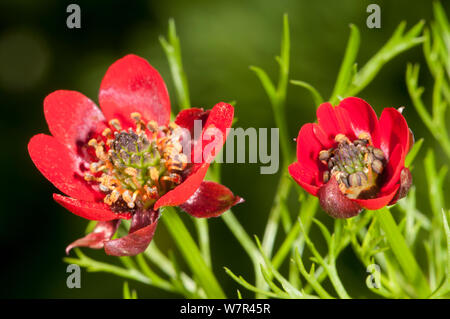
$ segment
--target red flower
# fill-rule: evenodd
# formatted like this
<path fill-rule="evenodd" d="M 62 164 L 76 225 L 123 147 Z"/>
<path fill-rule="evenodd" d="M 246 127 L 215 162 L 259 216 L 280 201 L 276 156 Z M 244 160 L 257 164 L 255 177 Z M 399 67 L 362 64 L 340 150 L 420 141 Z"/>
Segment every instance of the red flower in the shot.
<path fill-rule="evenodd" d="M 317 110 L 318 123 L 306 123 L 299 132 L 297 140 L 297 161 L 289 166 L 289 173 L 301 187 L 314 196 L 318 196 L 322 207 L 327 213 L 336 218 L 347 218 L 357 215 L 363 208 L 374 210 L 393 204 L 400 198 L 405 196 L 411 184 L 412 179 L 408 168 L 404 167 L 405 158 L 413 141 L 406 121 L 399 111 L 393 108 L 386 108 L 378 119 L 372 107 L 363 100 L 355 97 L 350 97 L 341 101 L 339 105 L 334 107 L 329 103 L 323 103 Z"/>
<path fill-rule="evenodd" d="M 100 109 L 90 99 L 75 91 L 56 91 L 47 96 L 44 102 L 44 113 L 52 136 L 41 134 L 33 136 L 28 145 L 28 151 L 35 165 L 49 181 L 68 197 L 57 194 L 53 195 L 54 200 L 78 216 L 98 222 L 93 232 L 69 245 L 66 250 L 67 254 L 72 247 L 83 246 L 94 248 L 104 248 L 107 254 L 120 256 L 137 254 L 145 250 L 151 241 L 160 215 L 159 208 L 165 206 L 179 206 L 188 213 L 196 217 L 209 217 L 218 216 L 232 206 L 242 202 L 241 198 L 235 195 L 226 187 L 216 183 L 203 181 L 210 163 L 225 141 L 227 128 L 231 127 L 234 110 L 230 104 L 218 103 L 210 110 L 193 108 L 179 112 L 174 122 L 170 122 L 170 102 L 165 84 L 159 73 L 145 60 L 133 55 L 128 55 L 114 63 L 107 71 L 102 81 L 99 95 Z M 131 219 L 129 235 L 111 241 L 121 219 Z M 202 132 L 194 139 L 184 133 L 193 131 L 195 120 L 202 122 Z M 198 154 L 202 155 L 199 161 L 191 161 Z M 192 151 L 192 158 L 185 154 Z"/>

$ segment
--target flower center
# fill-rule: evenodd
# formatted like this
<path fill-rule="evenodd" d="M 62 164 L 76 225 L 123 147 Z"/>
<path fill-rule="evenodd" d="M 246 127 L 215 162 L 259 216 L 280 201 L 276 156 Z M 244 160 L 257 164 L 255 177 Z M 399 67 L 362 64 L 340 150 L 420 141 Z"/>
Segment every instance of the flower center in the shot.
<path fill-rule="evenodd" d="M 110 127 L 105 129 L 98 138 L 89 140 L 88 145 L 94 148 L 97 161 L 90 164 L 90 171 L 85 174 L 84 179 L 91 182 L 96 182 L 100 191 L 105 193 L 104 202 L 109 205 L 114 212 L 133 212 L 137 209 L 146 209 L 152 206 L 157 199 L 182 182 L 182 175 L 188 165 L 188 159 L 182 152 L 183 148 L 180 142 L 180 128 L 173 122 L 166 126 L 159 126 L 153 121 L 146 123 L 142 121 L 140 113 L 132 113 L 131 118 L 135 121 L 136 129 L 123 130 L 118 120 L 114 119 L 109 122 Z"/>
<path fill-rule="evenodd" d="M 343 194 L 352 199 L 360 198 L 361 199 L 373 198 L 378 191 L 377 181 L 379 176 L 383 171 L 386 164 L 385 156 L 382 150 L 377 148 L 373 147 L 370 137 L 366 134 L 361 134 L 357 139 L 352 142 L 343 134 L 338 134 L 335 138 L 337 146 L 328 150 L 324 150 L 319 153 L 319 160 L 329 168 L 323 172 L 323 182 L 326 183 L 333 175 L 335 177 L 340 189 Z"/>

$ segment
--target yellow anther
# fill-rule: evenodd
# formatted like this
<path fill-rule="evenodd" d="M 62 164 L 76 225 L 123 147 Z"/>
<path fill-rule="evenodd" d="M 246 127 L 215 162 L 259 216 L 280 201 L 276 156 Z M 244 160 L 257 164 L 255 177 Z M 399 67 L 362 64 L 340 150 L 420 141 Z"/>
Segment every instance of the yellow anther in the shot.
<path fill-rule="evenodd" d="M 101 165 L 101 164 L 97 162 L 94 162 L 90 164 L 90 171 L 94 173 L 97 173 L 98 172 Z"/>
<path fill-rule="evenodd" d="M 112 133 L 111 129 L 109 128 L 105 128 L 102 133 L 103 136 L 106 137 L 110 136 Z"/>
<path fill-rule="evenodd" d="M 136 177 L 138 173 L 138 171 L 134 168 L 130 167 L 126 167 L 128 168 L 125 168 L 124 172 L 128 175 L 134 177 Z"/>
<path fill-rule="evenodd" d="M 170 122 L 169 125 L 169 129 L 173 131 L 174 130 L 178 129 L 180 127 L 174 122 Z"/>
<path fill-rule="evenodd" d="M 89 140 L 88 145 L 94 147 L 96 147 L 98 145 L 97 140 L 93 138 L 94 139 Z"/>
<path fill-rule="evenodd" d="M 346 142 L 350 143 L 350 140 L 343 134 L 338 134 L 335 136 L 335 140 L 337 143 L 341 143 L 345 141 Z"/>
<path fill-rule="evenodd" d="M 155 121 L 152 120 L 147 123 L 147 128 L 152 132 L 157 132 L 158 130 L 158 125 L 156 121 Z"/>
<path fill-rule="evenodd" d="M 109 125 L 110 125 L 116 129 L 118 131 L 120 131 L 122 128 L 120 124 L 119 120 L 115 119 L 113 119 L 109 121 Z"/>
<path fill-rule="evenodd" d="M 132 198 L 129 190 L 126 190 L 122 193 L 122 197 L 124 201 L 128 203 L 131 202 L 132 202 Z"/>
<path fill-rule="evenodd" d="M 110 197 L 112 201 L 112 202 L 116 202 L 119 199 L 121 195 L 119 191 L 115 190 L 113 190 L 110 195 Z"/>
<path fill-rule="evenodd" d="M 155 167 L 151 167 L 149 171 L 151 180 L 154 182 L 157 182 L 159 179 L 159 172 Z"/>
<path fill-rule="evenodd" d="M 367 132 L 363 132 L 358 135 L 358 139 L 365 140 L 369 141 L 369 144 L 371 144 L 371 137 Z"/>
<path fill-rule="evenodd" d="M 94 181 L 98 180 L 97 179 L 96 177 L 88 173 L 87 172 L 84 176 L 84 179 L 89 182 Z"/>
<path fill-rule="evenodd" d="M 140 122 L 142 117 L 141 118 L 141 114 L 137 112 L 132 112 L 134 113 L 130 113 L 132 114 L 130 115 L 132 119 L 136 122 Z"/>

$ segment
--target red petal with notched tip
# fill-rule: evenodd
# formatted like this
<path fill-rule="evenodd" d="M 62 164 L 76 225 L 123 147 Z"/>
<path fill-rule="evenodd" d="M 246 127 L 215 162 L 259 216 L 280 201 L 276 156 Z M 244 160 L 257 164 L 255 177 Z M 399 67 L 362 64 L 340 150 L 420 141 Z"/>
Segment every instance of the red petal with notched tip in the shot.
<path fill-rule="evenodd" d="M 104 242 L 110 240 L 115 233 L 120 223 L 120 220 L 113 220 L 111 221 L 102 221 L 98 222 L 92 232 L 70 244 L 66 249 L 66 254 L 69 254 L 70 250 L 76 247 L 88 247 L 94 249 L 99 249 L 104 247 Z"/>
<path fill-rule="evenodd" d="M 189 108 L 191 109 L 186 109 L 179 112 L 175 119 L 175 123 L 180 126 L 189 130 L 192 134 L 194 127 L 194 121 L 197 120 L 201 120 L 202 122 L 202 128 L 203 128 L 205 124 L 211 110 L 204 111 L 202 108 Z"/>
<path fill-rule="evenodd" d="M 67 147 L 61 143 L 54 137 L 43 134 L 39 134 L 32 137 L 28 145 L 28 151 L 32 160 L 41 173 L 56 187 L 61 191 L 69 196 L 79 199 L 89 201 L 94 201 L 103 197 L 99 192 L 95 191 L 84 179 L 82 171 L 80 169 L 84 164 L 83 160 Z"/>
<path fill-rule="evenodd" d="M 54 200 L 67 209 L 76 215 L 85 218 L 89 220 L 104 221 L 108 221 L 118 219 L 127 219 L 131 218 L 131 213 L 115 213 L 110 210 L 109 206 L 101 202 L 93 202 L 85 201 L 63 196 L 58 194 L 53 194 Z"/>
<path fill-rule="evenodd" d="M 409 150 L 410 144 L 410 132 L 406 121 L 402 115 L 397 109 L 393 108 L 385 108 L 382 113 L 379 121 L 380 135 L 380 147 L 383 151 L 389 160 L 390 155 L 394 150 L 397 145 L 401 146 L 403 150 L 403 158 L 401 161 L 402 165 L 404 162 L 404 158 Z"/>
<path fill-rule="evenodd" d="M 209 181 L 203 181 L 200 186 L 192 196 L 184 203 L 179 207 L 189 214 L 198 218 L 207 218 L 220 216 L 224 212 L 231 208 L 233 206 L 243 202 L 244 200 L 240 197 L 235 195 L 226 187 L 217 183 Z"/>
<path fill-rule="evenodd" d="M 135 55 L 128 55 L 116 61 L 116 62 L 109 67 L 102 81 L 99 96 L 99 103 L 102 110 L 108 120 L 115 118 L 120 120 L 124 128 L 133 126 L 134 122 L 130 118 L 131 112 L 139 112 L 145 121 L 154 120 L 160 125 L 167 125 L 170 119 L 170 103 L 169 96 L 164 81 L 156 69 L 155 69 L 144 59 Z"/>
<path fill-rule="evenodd" d="M 138 210 L 133 216 L 130 228 L 129 234 L 123 237 L 105 242 L 104 248 L 106 253 L 113 256 L 133 256 L 145 251 L 152 239 L 157 226 L 159 216 L 159 212 L 155 211 L 142 211 Z"/>
<path fill-rule="evenodd" d="M 88 98 L 79 92 L 73 91 L 60 90 L 52 93 L 45 98 L 44 103 L 44 112 L 51 134 L 60 142 L 85 159 L 84 152 L 80 149 L 86 145 L 89 139 L 99 134 L 106 127 L 104 115 L 98 107 Z"/>
<path fill-rule="evenodd" d="M 165 194 L 155 202 L 154 209 L 156 210 L 164 206 L 177 206 L 187 201 L 195 192 L 200 186 L 206 174 L 209 165 L 207 162 L 193 173 L 184 181 L 173 189 Z"/>
<path fill-rule="evenodd" d="M 234 114 L 234 108 L 229 104 L 222 102 L 220 102 L 212 108 L 202 130 L 201 141 L 196 141 L 192 155 L 194 166 L 200 166 L 204 163 L 210 163 L 214 158 L 222 147 L 226 140 L 228 132 L 227 129 L 231 127 Z"/>
<path fill-rule="evenodd" d="M 289 174 L 293 177 L 295 181 L 309 193 L 317 197 L 317 193 L 319 188 L 320 187 L 316 186 L 317 173 L 308 169 L 303 167 L 303 165 L 299 162 L 295 162 L 288 167 Z"/>
<path fill-rule="evenodd" d="M 349 97 L 342 100 L 336 108 L 342 108 L 346 110 L 349 117 L 350 124 L 352 128 L 355 137 L 357 137 L 362 133 L 367 133 L 371 136 L 372 142 L 377 146 L 379 142 L 378 119 L 375 112 L 371 106 L 365 101 L 359 98 L 355 97 Z"/>

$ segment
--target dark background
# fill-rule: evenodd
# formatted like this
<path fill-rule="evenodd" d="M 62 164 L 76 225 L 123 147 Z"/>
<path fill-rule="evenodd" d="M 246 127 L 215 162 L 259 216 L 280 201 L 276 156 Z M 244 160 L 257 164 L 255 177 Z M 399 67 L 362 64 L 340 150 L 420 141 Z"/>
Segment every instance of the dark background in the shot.
<path fill-rule="evenodd" d="M 181 42 L 184 65 L 189 79 L 192 106 L 211 108 L 218 101 L 236 101 L 237 127 L 275 127 L 268 100 L 257 78 L 249 69 L 249 65 L 262 66 L 276 79 L 278 72 L 274 56 L 279 54 L 283 13 L 289 13 L 291 37 L 291 79 L 303 80 L 315 85 L 326 98 L 331 93 L 348 38 L 350 22 L 356 24 L 361 32 L 361 45 L 358 61 L 361 65 L 382 46 L 402 20 L 408 20 L 408 28 L 422 19 L 432 20 L 432 1 L 371 1 L 349 0 L 342 1 L 204 0 L 176 1 L 75 1 L 81 8 L 81 29 L 67 29 L 66 24 L 66 7 L 71 1 L 50 1 L 2 0 L 0 4 L 0 98 L 1 147 L 0 298 L 40 298 L 121 297 L 123 280 L 101 273 L 88 273 L 82 269 L 82 289 L 67 289 L 66 284 L 66 265 L 62 260 L 66 245 L 82 235 L 87 222 L 73 215 L 52 201 L 51 194 L 57 190 L 36 170 L 28 155 L 26 145 L 33 134 L 48 131 L 43 114 L 42 102 L 46 95 L 57 89 L 77 90 L 96 101 L 100 82 L 108 66 L 125 54 L 134 53 L 147 59 L 163 76 L 170 92 L 174 111 L 177 107 L 169 69 L 157 36 L 167 33 L 168 18 L 175 18 Z M 434 143 L 420 121 L 410 101 L 404 82 L 406 65 L 409 61 L 422 63 L 420 83 L 430 89 L 431 79 L 423 62 L 421 47 L 416 47 L 387 64 L 369 87 L 359 95 L 370 103 L 379 115 L 384 107 L 407 105 L 405 115 L 417 138 L 425 137 L 429 147 Z M 246 199 L 246 203 L 235 208 L 235 214 L 250 234 L 262 235 L 279 175 L 260 175 L 258 164 L 224 164 L 223 169 L 223 183 Z M 252 267 L 245 253 L 220 219 L 212 219 L 210 223 L 212 253 L 216 274 L 230 296 L 235 296 L 236 284 L 222 271 L 224 265 L 247 278 L 252 278 Z M 314 121 L 315 107 L 308 93 L 299 87 L 289 86 L 287 107 L 290 137 L 294 138 L 303 123 Z M 368 294 L 364 284 L 364 271 L 350 250 L 344 252 L 339 268 L 344 278 L 362 278 L 354 283 L 353 291 L 360 291 L 361 296 Z M 371 3 L 381 4 L 382 29 L 368 29 L 365 24 L 367 16 L 366 7 Z M 162 291 L 130 282 L 131 287 L 137 288 L 140 297 L 174 297 Z M 165 251 L 174 247 L 162 223 L 155 237 L 160 247 Z M 420 157 L 415 177 L 419 198 L 426 195 Z M 96 258 L 114 262 L 101 251 L 92 251 L 85 249 L 85 253 Z M 329 224 L 329 219 L 322 213 L 317 214 Z"/>

